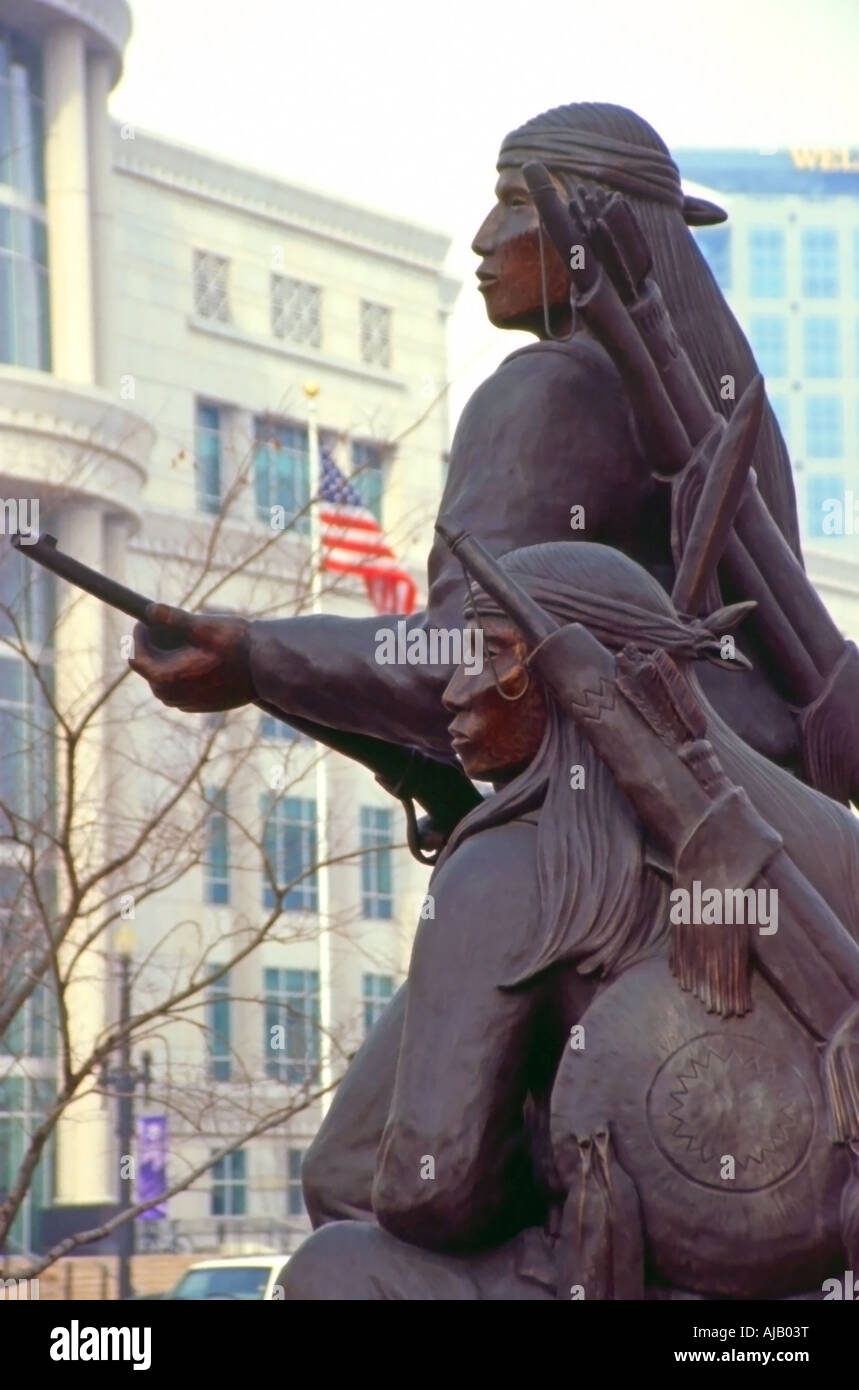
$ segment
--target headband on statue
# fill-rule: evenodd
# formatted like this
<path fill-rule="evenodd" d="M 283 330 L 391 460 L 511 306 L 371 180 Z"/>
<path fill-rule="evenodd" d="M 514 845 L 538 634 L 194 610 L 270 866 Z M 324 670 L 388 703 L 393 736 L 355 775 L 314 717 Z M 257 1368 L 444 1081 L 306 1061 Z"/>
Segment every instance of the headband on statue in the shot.
<path fill-rule="evenodd" d="M 727 220 L 727 213 L 713 202 L 683 194 L 678 167 L 667 153 L 587 131 L 578 131 L 542 129 L 533 131 L 521 130 L 508 135 L 502 143 L 497 168 L 520 167 L 529 160 L 538 159 L 556 174 L 572 174 L 581 179 L 595 182 L 622 193 L 663 203 L 679 210 L 688 226 L 714 225 Z"/>
<path fill-rule="evenodd" d="M 751 662 L 736 650 L 729 664 L 724 660 L 721 636 L 739 624 L 756 606 L 754 600 L 737 603 L 719 609 L 705 619 L 676 617 L 642 608 L 635 604 L 548 580 L 539 580 L 510 571 L 510 577 L 522 585 L 537 604 L 563 623 L 580 623 L 605 645 L 617 651 L 630 643 L 644 650 L 661 649 L 679 658 L 688 660 L 705 659 L 722 667 L 751 669 Z M 477 612 L 480 618 L 510 619 L 497 602 L 475 584 L 473 600 L 466 603 L 465 610 Z"/>

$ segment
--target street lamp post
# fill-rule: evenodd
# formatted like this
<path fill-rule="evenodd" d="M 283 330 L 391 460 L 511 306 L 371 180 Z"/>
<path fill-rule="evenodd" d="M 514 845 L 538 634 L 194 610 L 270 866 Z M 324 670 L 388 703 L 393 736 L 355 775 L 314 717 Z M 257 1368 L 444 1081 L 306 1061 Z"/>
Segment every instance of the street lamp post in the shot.
<path fill-rule="evenodd" d="M 142 1083 L 145 1096 L 149 1093 L 151 1060 L 148 1051 L 143 1054 L 141 1068 L 136 1068 L 132 1063 L 130 1034 L 131 1008 L 131 975 L 134 935 L 130 928 L 124 927 L 116 935 L 115 943 L 119 957 L 120 977 L 119 1022 L 121 1034 L 118 1071 L 114 1072 L 105 1066 L 102 1076 L 102 1086 L 116 1089 L 118 1100 L 117 1131 L 120 1162 L 131 1156 L 134 1143 L 134 1097 L 137 1086 Z M 135 1240 L 134 1220 L 127 1216 L 117 1229 L 117 1246 L 119 1261 L 118 1296 L 121 1301 L 132 1296 L 131 1266 Z M 132 1176 L 123 1177 L 120 1170 L 119 1184 L 118 1213 L 128 1213 L 133 1206 L 134 1185 Z"/>

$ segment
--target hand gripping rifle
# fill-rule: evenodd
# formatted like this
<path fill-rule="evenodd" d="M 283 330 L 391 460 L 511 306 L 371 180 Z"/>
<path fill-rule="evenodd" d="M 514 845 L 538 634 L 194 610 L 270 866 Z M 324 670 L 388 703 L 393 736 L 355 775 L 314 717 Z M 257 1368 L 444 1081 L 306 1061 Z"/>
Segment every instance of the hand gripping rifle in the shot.
<path fill-rule="evenodd" d="M 648 453 L 660 461 L 660 479 L 704 484 L 725 423 L 710 402 L 676 334 L 657 283 L 652 279 L 650 249 L 628 203 L 617 193 L 598 206 L 582 193 L 579 207 L 564 204 L 543 164 L 532 160 L 522 170 L 546 231 L 571 273 L 573 309 L 613 359 L 625 383 Z M 707 510 L 699 504 L 688 529 L 672 596 L 679 612 L 698 613 L 714 558 L 720 561 L 737 594 L 756 603 L 755 619 L 761 638 L 802 712 L 803 757 L 809 782 L 836 799 L 859 801 L 859 649 L 844 640 L 762 499 L 752 474 L 719 555 L 710 544 L 705 558 L 701 548 L 707 537 Z M 573 258 L 570 251 L 577 246 L 583 254 Z"/>
<path fill-rule="evenodd" d="M 675 927 L 671 966 L 682 988 L 693 991 L 709 1011 L 725 1016 L 745 1014 L 752 1008 L 748 976 L 749 952 L 782 1000 L 824 1046 L 823 1075 L 833 1141 L 856 1145 L 859 1137 L 859 946 L 783 848 L 781 837 L 761 817 L 742 788 L 730 783 L 706 734 L 706 719 L 688 683 L 666 651 L 644 653 L 629 645 L 616 657 L 579 622 L 561 626 L 519 586 L 472 536 L 436 527 L 469 575 L 501 606 L 532 647 L 530 664 L 560 706 L 572 717 L 628 798 L 649 833 L 671 859 L 675 884 L 690 885 L 695 881 L 721 890 L 744 889 L 759 879 L 779 896 L 777 932 L 767 935 L 737 931 L 726 925 Z"/>
<path fill-rule="evenodd" d="M 422 752 L 370 736 L 338 730 L 297 716 L 286 719 L 282 711 L 264 701 L 253 701 L 261 710 L 287 723 L 301 733 L 367 767 L 385 790 L 402 802 L 406 814 L 408 843 L 412 854 L 422 862 L 433 863 L 435 855 L 423 852 L 427 849 L 437 850 L 460 819 L 481 802 L 480 794 L 458 765 L 433 759 Z M 174 650 L 186 644 L 182 634 L 152 621 L 156 603 L 61 552 L 54 537 L 43 533 L 34 543 L 19 536 L 10 538 L 14 547 L 47 570 L 146 626 L 153 645 L 163 650 Z M 428 813 L 429 821 L 417 819 L 413 802 L 417 801 Z"/>

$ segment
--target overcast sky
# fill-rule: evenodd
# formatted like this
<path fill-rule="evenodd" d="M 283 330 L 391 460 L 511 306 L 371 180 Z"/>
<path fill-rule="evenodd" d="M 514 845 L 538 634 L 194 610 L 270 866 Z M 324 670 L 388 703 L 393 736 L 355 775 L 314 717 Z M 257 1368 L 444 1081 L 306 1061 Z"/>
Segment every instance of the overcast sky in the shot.
<path fill-rule="evenodd" d="M 591 0 L 522 1 L 416 0 L 229 0 L 131 0 L 135 28 L 111 106 L 114 115 L 172 138 L 440 229 L 454 238 L 448 268 L 465 281 L 451 334 L 454 415 L 467 393 L 516 342 L 488 326 L 474 284 L 470 241 L 492 200 L 497 150 L 504 133 L 544 108 L 575 100 L 606 100 L 630 106 L 652 123 L 670 146 L 859 145 L 859 0 Z"/>

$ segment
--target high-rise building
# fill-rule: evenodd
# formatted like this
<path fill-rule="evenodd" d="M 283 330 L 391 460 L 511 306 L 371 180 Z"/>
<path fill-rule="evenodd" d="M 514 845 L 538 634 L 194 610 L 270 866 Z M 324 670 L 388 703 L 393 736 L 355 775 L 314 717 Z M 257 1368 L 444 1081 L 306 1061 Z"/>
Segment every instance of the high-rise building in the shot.
<path fill-rule="evenodd" d="M 851 148 L 796 148 L 768 151 L 680 148 L 673 152 L 686 184 L 721 204 L 729 214 L 728 222 L 695 232 L 714 275 L 745 330 L 766 381 L 768 394 L 790 449 L 807 567 L 839 624 L 854 637 L 859 636 L 859 151 Z"/>
<path fill-rule="evenodd" d="M 445 464 L 446 320 L 459 286 L 443 274 L 446 236 L 113 122 L 106 110 L 131 27 L 126 0 L 0 0 L 0 481 L 5 519 L 39 502 L 39 527 L 84 562 L 168 603 L 270 617 L 308 608 L 365 617 L 374 613 L 360 578 L 328 575 L 321 595 L 308 582 L 312 401 L 319 435 L 420 584 Z M 428 875 L 403 850 L 402 812 L 361 767 L 323 751 L 253 706 L 219 718 L 165 712 L 136 677 L 126 677 L 107 718 L 95 713 L 75 742 L 76 820 L 64 824 L 71 765 L 50 706 L 77 712 L 125 671 L 132 621 L 47 579 L 2 540 L 1 595 L 22 626 L 4 620 L 0 653 L 0 802 L 28 823 L 60 830 L 39 860 L 48 895 L 69 904 L 70 870 L 112 871 L 79 907 L 41 987 L 0 1042 L 0 1196 L 13 1185 L 29 1133 L 68 1083 L 68 1069 L 117 1023 L 121 970 L 130 980 L 132 1015 L 176 992 L 176 981 L 210 979 L 205 991 L 135 1037 L 132 1063 L 149 1053 L 150 1094 L 136 1090 L 139 1113 L 168 1117 L 167 1179 L 204 1169 L 189 1191 L 171 1199 L 167 1221 L 186 1247 L 208 1249 L 240 1236 L 291 1249 L 307 1228 L 299 1181 L 300 1157 L 319 1123 L 324 1101 L 306 1099 L 329 1082 L 401 982 Z M 115 1046 L 60 1119 L 6 1248 L 36 1250 L 57 1234 L 99 1222 L 134 1178 L 116 1133 L 119 1051 Z M 0 979 L 7 947 L 21 935 L 25 849 L 5 824 L 0 852 Z M 219 741 L 168 817 L 161 811 L 207 738 Z M 219 1147 L 280 1110 L 281 1122 L 214 1162 Z M 46 943 L 33 937 L 19 966 L 25 977 Z M 134 826 L 157 828 L 128 859 Z M 50 699 L 27 658 L 35 653 L 50 682 Z M 166 1226 L 139 1222 L 138 1249 L 144 1236 Z"/>

